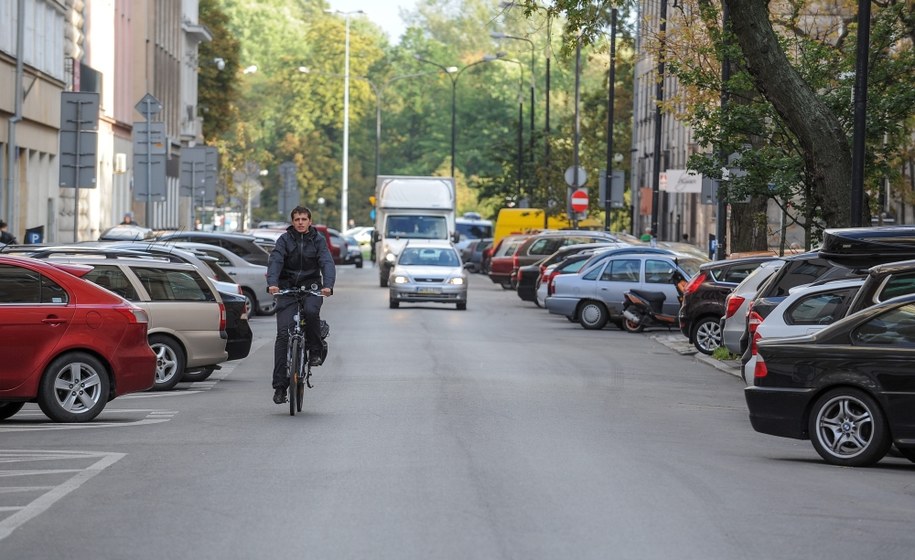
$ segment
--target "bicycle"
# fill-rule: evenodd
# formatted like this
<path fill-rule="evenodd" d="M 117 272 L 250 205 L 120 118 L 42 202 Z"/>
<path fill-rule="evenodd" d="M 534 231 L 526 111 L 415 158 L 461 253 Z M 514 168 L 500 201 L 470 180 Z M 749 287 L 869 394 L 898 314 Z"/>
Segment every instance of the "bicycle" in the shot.
<path fill-rule="evenodd" d="M 290 295 L 296 298 L 297 311 L 294 317 L 293 326 L 288 330 L 287 368 L 289 413 L 293 417 L 297 411 L 301 413 L 305 387 L 312 388 L 311 380 L 311 367 L 306 350 L 306 336 L 304 328 L 305 324 L 303 302 L 308 297 L 325 297 L 318 288 L 318 284 L 312 284 L 309 288 L 303 287 L 277 291 L 274 296 Z M 329 332 L 329 327 L 325 321 L 321 319 L 321 337 L 325 355 L 326 353 L 326 345 L 323 341 Z"/>

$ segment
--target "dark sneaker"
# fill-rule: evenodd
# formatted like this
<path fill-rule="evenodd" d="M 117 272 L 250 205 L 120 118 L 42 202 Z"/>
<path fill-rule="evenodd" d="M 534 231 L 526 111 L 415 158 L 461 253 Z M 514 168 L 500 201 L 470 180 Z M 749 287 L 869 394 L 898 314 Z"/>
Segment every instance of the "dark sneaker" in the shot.
<path fill-rule="evenodd" d="M 313 367 L 321 366 L 323 362 L 323 361 L 319 355 L 312 355 L 309 360 L 309 365 Z"/>
<path fill-rule="evenodd" d="M 286 389 L 282 388 L 276 388 L 274 393 L 273 400 L 274 404 L 284 404 L 286 401 Z"/>

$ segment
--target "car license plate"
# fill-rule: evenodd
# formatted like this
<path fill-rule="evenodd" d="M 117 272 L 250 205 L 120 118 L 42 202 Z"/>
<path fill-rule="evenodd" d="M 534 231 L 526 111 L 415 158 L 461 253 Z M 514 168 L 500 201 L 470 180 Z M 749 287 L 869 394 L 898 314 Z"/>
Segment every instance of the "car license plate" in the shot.
<path fill-rule="evenodd" d="M 440 288 L 435 288 L 423 287 L 418 289 L 418 293 L 423 294 L 436 294 L 440 293 Z"/>

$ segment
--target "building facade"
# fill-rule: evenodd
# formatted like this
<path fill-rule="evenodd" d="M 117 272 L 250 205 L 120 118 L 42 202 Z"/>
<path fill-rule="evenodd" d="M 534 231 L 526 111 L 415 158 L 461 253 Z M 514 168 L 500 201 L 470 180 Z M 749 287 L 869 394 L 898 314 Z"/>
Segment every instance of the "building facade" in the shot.
<path fill-rule="evenodd" d="M 179 178 L 181 147 L 202 143 L 200 119 L 196 116 L 197 94 L 197 46 L 211 36 L 197 21 L 198 0 L 8 0 L 0 3 L 0 124 L 0 178 L 0 217 L 9 223 L 11 232 L 22 241 L 36 241 L 25 237 L 26 231 L 43 228 L 41 241 L 52 243 L 92 240 L 108 227 L 120 223 L 125 214 L 132 213 L 136 222 L 155 229 L 190 228 L 189 197 L 180 197 Z M 70 91 L 97 92 L 99 103 L 95 184 L 89 188 L 61 187 L 60 170 L 61 93 Z M 134 126 L 145 118 L 134 108 L 146 94 L 152 94 L 162 103 L 162 111 L 153 118 L 165 123 L 167 142 L 165 200 L 148 202 L 134 189 Z"/>

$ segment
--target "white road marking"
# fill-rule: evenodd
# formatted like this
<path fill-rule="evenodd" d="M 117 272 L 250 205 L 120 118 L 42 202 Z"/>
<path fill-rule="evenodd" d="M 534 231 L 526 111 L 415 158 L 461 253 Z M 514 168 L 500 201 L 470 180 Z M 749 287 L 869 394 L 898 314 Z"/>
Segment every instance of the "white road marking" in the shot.
<path fill-rule="evenodd" d="M 10 516 L 0 520 L 0 541 L 10 535 L 15 529 L 49 509 L 53 504 L 125 456 L 123 453 L 54 451 L 48 450 L 0 450 L 0 461 L 4 464 L 54 460 L 70 461 L 79 460 L 95 460 L 89 467 L 74 469 L 0 469 L 0 476 L 5 477 L 48 475 L 57 475 L 75 473 L 58 484 L 51 486 L 25 486 L 4 488 L 3 494 L 10 495 L 41 493 L 24 506 L 0 506 L 0 513 L 14 512 Z"/>

